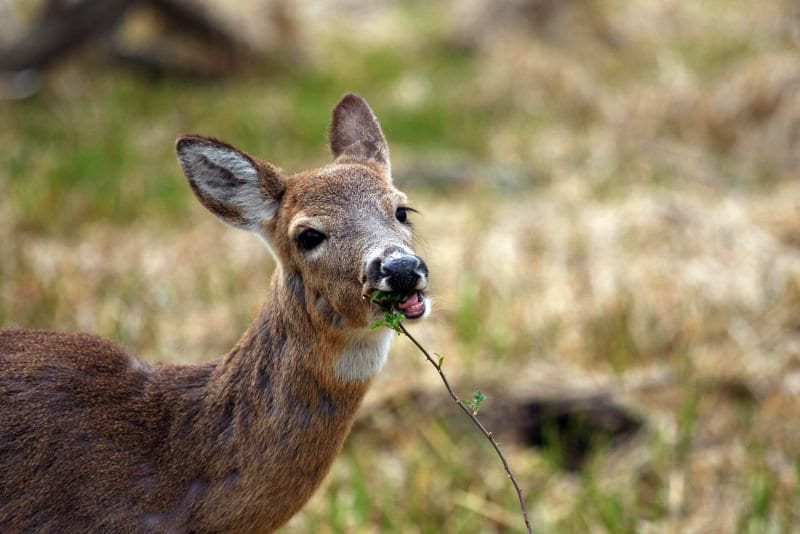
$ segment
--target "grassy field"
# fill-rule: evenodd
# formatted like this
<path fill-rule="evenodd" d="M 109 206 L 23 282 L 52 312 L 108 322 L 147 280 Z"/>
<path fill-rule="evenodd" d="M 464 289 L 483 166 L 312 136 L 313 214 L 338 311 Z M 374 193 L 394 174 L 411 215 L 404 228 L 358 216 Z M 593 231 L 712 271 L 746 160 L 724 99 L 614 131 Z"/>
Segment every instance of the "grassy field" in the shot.
<path fill-rule="evenodd" d="M 510 439 L 505 446 L 525 490 L 536 532 L 788 532 L 800 528 L 800 20 L 794 2 L 530 0 L 499 5 L 475 2 L 404 3 L 297 5 L 299 62 L 283 61 L 280 47 L 255 71 L 219 82 L 151 81 L 83 57 L 50 73 L 39 96 L 0 107 L 0 325 L 91 331 L 118 341 L 150 361 L 200 362 L 223 354 L 250 322 L 274 266 L 256 239 L 215 222 L 193 199 L 174 158 L 173 139 L 186 131 L 215 135 L 293 171 L 320 164 L 327 158 L 324 137 L 331 107 L 345 91 L 359 92 L 371 102 L 390 141 L 396 180 L 422 213 L 415 221 L 432 272 L 435 317 L 414 330 L 425 344 L 446 356 L 445 367 L 466 397 L 478 386 L 491 392 L 485 410 L 503 398 L 607 396 L 644 422 L 641 431 L 620 445 L 599 447 L 581 470 L 565 471 L 557 438 L 534 450 Z M 515 495 L 491 449 L 445 400 L 436 376 L 405 339 L 399 339 L 358 424 L 324 486 L 284 532 L 493 532 L 522 530 Z M 492 422 L 510 430 L 518 421 L 498 416 Z"/>

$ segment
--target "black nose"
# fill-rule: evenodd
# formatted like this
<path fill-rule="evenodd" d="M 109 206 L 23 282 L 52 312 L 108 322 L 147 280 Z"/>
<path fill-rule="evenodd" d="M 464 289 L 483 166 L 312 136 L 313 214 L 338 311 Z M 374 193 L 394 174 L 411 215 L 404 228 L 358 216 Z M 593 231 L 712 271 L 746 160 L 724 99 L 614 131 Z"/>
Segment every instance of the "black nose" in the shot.
<path fill-rule="evenodd" d="M 409 293 L 417 288 L 417 285 L 423 273 L 427 272 L 425 265 L 416 257 L 408 255 L 397 258 L 394 258 L 382 265 L 381 272 L 386 278 L 387 283 L 393 291 L 404 293 Z"/>

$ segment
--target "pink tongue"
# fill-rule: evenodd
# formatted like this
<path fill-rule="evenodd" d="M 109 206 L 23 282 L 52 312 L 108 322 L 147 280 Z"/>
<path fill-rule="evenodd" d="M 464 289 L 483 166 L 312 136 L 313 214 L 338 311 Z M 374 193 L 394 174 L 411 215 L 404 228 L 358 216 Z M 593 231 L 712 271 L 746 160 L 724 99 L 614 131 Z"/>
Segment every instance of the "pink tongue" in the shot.
<path fill-rule="evenodd" d="M 405 300 L 397 305 L 398 309 L 406 311 L 417 306 L 418 306 L 420 300 L 419 297 L 419 292 L 415 291 L 408 296 Z"/>

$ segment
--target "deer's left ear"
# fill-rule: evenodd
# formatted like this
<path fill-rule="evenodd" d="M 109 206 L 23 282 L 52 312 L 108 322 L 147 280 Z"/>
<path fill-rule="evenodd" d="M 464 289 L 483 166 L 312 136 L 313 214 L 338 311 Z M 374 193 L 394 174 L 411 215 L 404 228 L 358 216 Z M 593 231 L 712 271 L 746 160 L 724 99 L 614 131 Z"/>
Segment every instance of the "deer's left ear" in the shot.
<path fill-rule="evenodd" d="M 390 175 L 390 163 L 388 146 L 378 121 L 372 110 L 364 99 L 357 95 L 351 93 L 344 96 L 334 109 L 329 135 L 330 147 L 335 158 L 342 156 L 365 160 L 371 160 L 383 165 Z"/>

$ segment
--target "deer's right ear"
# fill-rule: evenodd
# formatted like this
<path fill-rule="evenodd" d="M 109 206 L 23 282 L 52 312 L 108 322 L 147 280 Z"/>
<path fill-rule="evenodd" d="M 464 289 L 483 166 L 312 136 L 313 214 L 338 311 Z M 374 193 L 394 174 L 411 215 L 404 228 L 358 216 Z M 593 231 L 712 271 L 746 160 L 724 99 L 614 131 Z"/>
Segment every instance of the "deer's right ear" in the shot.
<path fill-rule="evenodd" d="M 176 145 L 178 157 L 184 173 L 188 179 L 193 191 L 203 205 L 215 215 L 231 225 L 251 231 L 258 231 L 264 222 L 272 218 L 276 213 L 285 188 L 285 182 L 277 169 L 269 164 L 255 159 L 242 151 L 216 139 L 200 136 L 190 135 L 179 138 Z"/>

